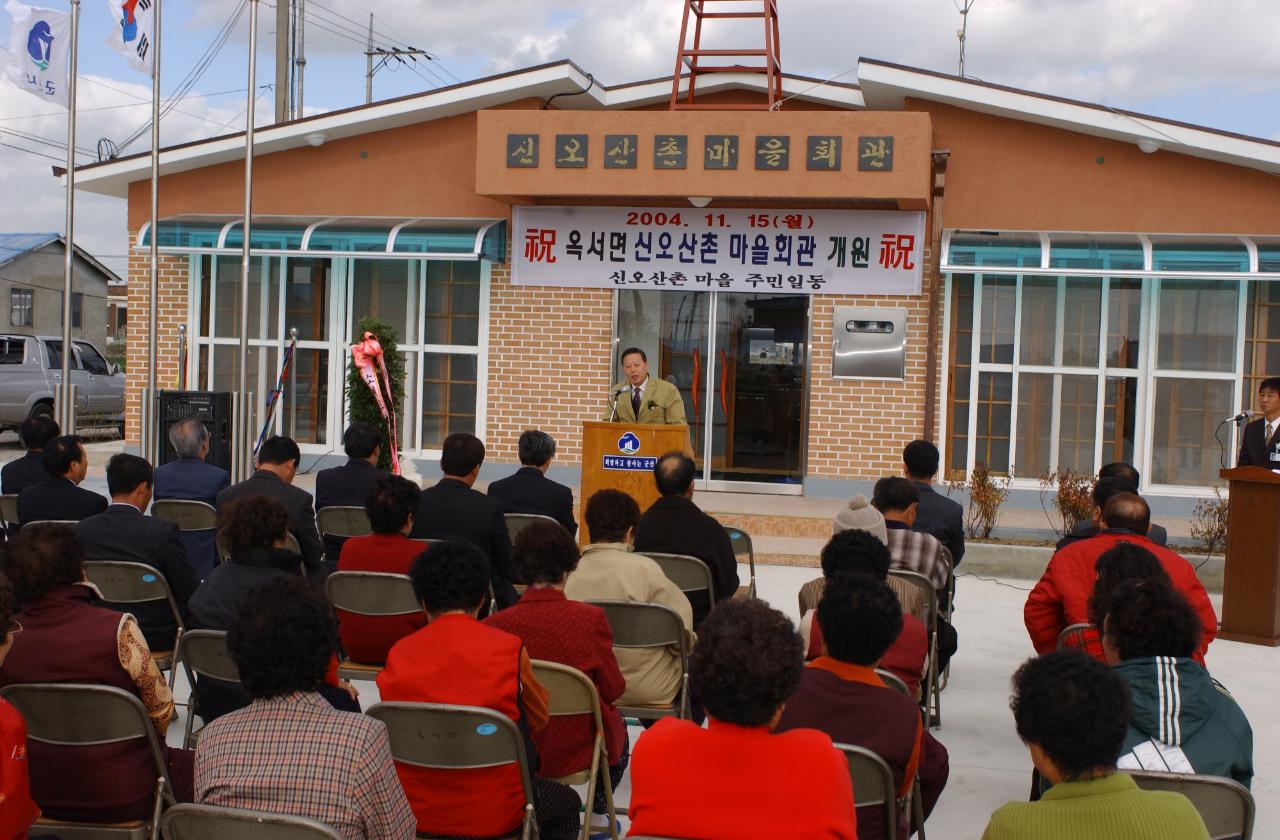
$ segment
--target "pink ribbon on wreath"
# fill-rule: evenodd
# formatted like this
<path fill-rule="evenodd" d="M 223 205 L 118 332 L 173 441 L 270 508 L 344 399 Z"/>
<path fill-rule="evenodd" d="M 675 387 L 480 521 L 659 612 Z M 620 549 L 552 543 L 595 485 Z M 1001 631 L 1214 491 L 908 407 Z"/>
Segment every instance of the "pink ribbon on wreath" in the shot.
<path fill-rule="evenodd" d="M 390 452 L 393 474 L 400 475 L 398 459 L 398 441 L 394 408 L 394 395 L 382 348 L 373 332 L 365 332 L 361 343 L 350 346 L 351 354 L 362 379 L 372 392 L 378 407 L 384 419 L 388 423 Z M 386 389 L 385 400 L 382 390 L 382 384 Z M 380 372 L 382 382 L 378 382 Z"/>

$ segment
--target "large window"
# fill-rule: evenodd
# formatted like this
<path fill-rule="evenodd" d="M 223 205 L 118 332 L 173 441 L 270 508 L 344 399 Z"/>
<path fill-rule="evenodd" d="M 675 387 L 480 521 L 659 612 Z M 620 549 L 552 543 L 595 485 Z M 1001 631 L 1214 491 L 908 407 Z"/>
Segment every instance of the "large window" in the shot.
<path fill-rule="evenodd" d="M 11 299 L 10 310 L 10 326 L 29 327 L 33 325 L 33 298 L 34 290 L 29 288 L 12 288 L 10 295 Z"/>

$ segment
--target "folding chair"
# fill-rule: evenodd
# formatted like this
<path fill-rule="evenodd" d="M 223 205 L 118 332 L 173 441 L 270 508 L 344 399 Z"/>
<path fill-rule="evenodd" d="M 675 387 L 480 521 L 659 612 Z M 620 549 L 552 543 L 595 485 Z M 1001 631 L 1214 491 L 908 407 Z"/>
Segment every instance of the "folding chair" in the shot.
<path fill-rule="evenodd" d="M 866 748 L 845 744 L 835 744 L 836 748 L 844 754 L 847 761 L 854 794 L 855 807 L 870 807 L 883 806 L 884 813 L 885 840 L 897 840 L 897 824 L 900 812 L 900 806 L 891 770 L 883 759 L 876 753 Z"/>
<path fill-rule="evenodd" d="M 17 494 L 5 494 L 0 496 L 0 518 L 6 525 L 19 526 L 19 519 L 17 511 Z"/>
<path fill-rule="evenodd" d="M 755 566 L 753 544 L 752 539 L 748 533 L 741 529 L 733 526 L 723 526 L 731 541 L 734 551 L 735 557 L 739 557 L 746 553 L 748 559 L 749 573 L 749 581 L 747 589 L 747 596 L 751 598 L 757 597 L 756 573 Z"/>
<path fill-rule="evenodd" d="M 1057 650 L 1072 650 L 1085 651 L 1089 633 L 1093 629 L 1093 625 L 1086 623 L 1078 623 L 1067 626 L 1059 635 L 1057 641 Z"/>
<path fill-rule="evenodd" d="M 538 522 L 550 522 L 563 529 L 563 525 L 559 521 L 546 515 L 527 513 L 505 513 L 504 516 L 510 539 L 513 545 L 519 533 L 531 524 Z"/>
<path fill-rule="evenodd" d="M 367 513 L 362 506 L 328 506 L 317 510 L 316 515 L 318 528 L 321 534 L 341 538 L 370 535 L 372 531 Z"/>
<path fill-rule="evenodd" d="M 1229 778 L 1195 774 L 1186 774 L 1155 771 L 1126 771 L 1143 790 L 1167 791 L 1182 794 L 1190 800 L 1205 822 L 1211 840 L 1226 840 L 1230 838 L 1251 839 L 1255 817 L 1255 803 L 1252 794 L 1244 786 Z"/>
<path fill-rule="evenodd" d="M 173 656 L 183 631 L 183 620 L 175 599 L 163 573 L 154 567 L 140 562 L 99 560 L 86 560 L 83 565 L 86 579 L 97 587 L 105 602 L 116 605 L 151 603 L 161 601 L 167 602 L 177 629 L 174 644 L 169 650 L 150 651 L 158 670 L 170 672 L 170 688 L 174 682 Z"/>
<path fill-rule="evenodd" d="M 181 635 L 175 657 L 175 669 L 180 662 L 186 673 L 191 692 L 183 739 L 183 749 L 191 749 L 199 738 L 199 731 L 193 732 L 194 718 L 200 714 L 195 688 L 198 675 L 231 683 L 240 683 L 238 668 L 232 660 L 227 647 L 227 633 L 222 631 L 204 630 L 190 630 Z"/>
<path fill-rule="evenodd" d="M 325 581 L 326 594 L 335 609 L 363 616 L 388 617 L 423 613 L 424 608 L 415 595 L 412 582 L 407 575 L 356 571 L 345 572 L 339 571 L 328 576 Z M 338 665 L 338 674 L 345 679 L 375 679 L 382 669 L 382 665 L 359 663 L 345 657 Z"/>
<path fill-rule="evenodd" d="M 944 593 L 943 602 L 939 603 L 941 619 L 951 624 L 954 610 L 954 604 L 956 593 L 956 580 L 953 561 L 949 549 L 943 545 L 943 554 L 948 562 L 948 578 Z M 939 692 L 944 691 L 949 682 L 950 660 L 939 678 Z"/>
<path fill-rule="evenodd" d="M 625 717 L 644 719 L 657 719 L 670 716 L 686 719 L 691 717 L 689 695 L 689 640 L 683 622 L 675 611 L 666 605 L 624 601 L 594 600 L 588 602 L 604 610 L 612 632 L 614 648 L 629 649 L 678 649 L 682 679 L 678 696 L 669 705 L 645 706 L 617 706 L 619 713 Z"/>
<path fill-rule="evenodd" d="M 515 723 L 503 714 L 486 708 L 410 702 L 382 702 L 371 707 L 365 714 L 384 723 L 387 729 L 393 759 L 397 762 L 418 767 L 442 770 L 463 770 L 485 768 L 514 764 L 519 768 L 524 799 L 523 814 L 520 830 L 521 840 L 530 840 L 538 836 L 531 777 L 522 736 Z"/>
<path fill-rule="evenodd" d="M 900 678 L 894 674 L 886 670 L 877 668 L 876 673 L 887 686 L 906 696 L 914 698 L 907 684 Z"/>
<path fill-rule="evenodd" d="M 667 577 L 681 589 L 687 597 L 695 593 L 706 591 L 710 606 L 714 606 L 716 602 L 714 582 L 709 568 L 705 562 L 696 557 L 681 554 L 654 552 L 644 552 L 644 555 L 655 561 Z"/>
<path fill-rule="evenodd" d="M 218 532 L 215 541 L 220 563 L 227 562 L 230 558 L 230 551 L 221 532 Z M 286 549 L 297 555 L 301 558 L 302 552 L 300 545 L 295 535 L 291 532 L 286 532 Z M 300 559 L 299 569 L 299 573 L 305 576 L 306 572 L 305 566 Z"/>
<path fill-rule="evenodd" d="M 75 526 L 80 520 L 56 520 L 50 519 L 48 520 L 35 520 L 25 523 L 25 525 L 62 525 Z"/>
<path fill-rule="evenodd" d="M 193 531 L 214 530 L 217 526 L 217 512 L 214 507 L 202 501 L 168 499 L 152 501 L 150 516 L 177 524 L 182 531 Z"/>
<path fill-rule="evenodd" d="M 909 583 L 919 590 L 927 605 L 927 626 L 929 642 L 927 665 L 927 670 L 923 687 L 922 708 L 924 715 L 924 721 L 927 728 L 941 727 L 940 690 L 938 683 L 937 653 L 937 623 L 939 616 L 939 608 L 937 594 L 930 579 L 919 573 L 896 569 L 891 569 L 888 575 Z"/>
<path fill-rule="evenodd" d="M 145 739 L 155 762 L 155 796 L 150 819 L 108 824 L 76 821 L 60 821 L 42 817 L 36 821 L 33 835 L 51 834 L 70 840 L 145 840 L 157 840 L 161 811 L 176 800 L 167 776 L 166 759 L 153 724 L 140 698 L 128 692 L 111 686 L 73 683 L 11 684 L 0 689 L 0 696 L 12 703 L 25 720 L 30 741 L 60 746 L 99 745 Z"/>
<path fill-rule="evenodd" d="M 160 824 L 164 840 L 238 840 L 249 837 L 259 840 L 343 840 L 343 836 L 326 824 L 307 818 L 266 812 L 193 804 L 179 804 L 167 810 Z"/>
<path fill-rule="evenodd" d="M 600 701 L 596 687 L 589 677 L 577 669 L 555 662 L 532 660 L 532 669 L 537 680 L 549 693 L 549 712 L 551 717 L 590 715 L 594 730 L 594 745 L 590 766 L 553 780 L 570 785 L 586 784 L 585 802 L 589 812 L 594 799 L 597 783 L 603 786 L 612 840 L 618 840 L 616 815 L 608 771 L 608 757 L 604 734 Z M 585 818 L 582 829 L 582 840 L 586 840 L 591 832 L 590 819 Z"/>
<path fill-rule="evenodd" d="M 444 541 L 436 538 L 411 538 L 413 540 L 424 544 L 424 550 Z"/>

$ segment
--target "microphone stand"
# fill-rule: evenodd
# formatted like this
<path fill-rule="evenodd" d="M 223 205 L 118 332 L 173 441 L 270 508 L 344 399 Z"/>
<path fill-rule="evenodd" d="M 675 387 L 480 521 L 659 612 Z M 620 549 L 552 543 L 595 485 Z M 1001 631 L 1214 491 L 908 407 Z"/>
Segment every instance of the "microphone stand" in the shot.
<path fill-rule="evenodd" d="M 626 388 L 624 387 L 616 390 L 612 396 L 612 404 L 611 413 L 608 422 L 615 422 L 617 411 L 617 399 Z"/>

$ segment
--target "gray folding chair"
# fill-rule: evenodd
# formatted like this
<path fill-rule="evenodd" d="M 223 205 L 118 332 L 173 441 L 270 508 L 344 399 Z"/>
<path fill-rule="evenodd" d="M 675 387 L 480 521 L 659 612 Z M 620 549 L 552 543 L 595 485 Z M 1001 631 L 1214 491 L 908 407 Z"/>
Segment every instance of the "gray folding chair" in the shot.
<path fill-rule="evenodd" d="M 887 686 L 906 696 L 914 698 L 907 684 L 900 678 L 894 674 L 886 670 L 877 668 L 876 673 Z"/>
<path fill-rule="evenodd" d="M 1086 648 L 1087 636 L 1093 625 L 1086 623 L 1078 623 L 1067 626 L 1059 635 L 1057 641 L 1057 650 L 1076 650 L 1084 652 Z"/>
<path fill-rule="evenodd" d="M 335 609 L 363 616 L 388 617 L 423 613 L 424 609 L 414 593 L 412 581 L 407 575 L 369 572 L 346 572 L 338 571 L 328 576 L 325 581 L 326 594 Z M 345 657 L 339 664 L 338 673 L 342 678 L 374 680 L 384 667 L 380 664 L 360 663 Z"/>
<path fill-rule="evenodd" d="M 199 738 L 199 731 L 193 732 L 194 719 L 200 712 L 195 688 L 198 677 L 207 677 L 229 683 L 240 683 L 240 677 L 237 666 L 231 658 L 227 646 L 227 633 L 222 631 L 204 630 L 190 630 L 181 635 L 175 657 L 175 670 L 179 663 L 183 666 L 190 686 L 190 696 L 183 740 L 183 749 L 191 749 Z"/>
<path fill-rule="evenodd" d="M 38 818 L 32 833 L 38 836 L 50 834 L 69 840 L 155 840 L 158 836 L 160 816 L 165 807 L 174 803 L 174 793 L 166 777 L 167 769 L 165 756 L 149 714 L 138 697 L 121 689 L 103 685 L 71 683 L 12 684 L 0 689 L 0 696 L 16 707 L 26 723 L 29 741 L 61 746 L 100 745 L 145 739 L 154 760 L 155 796 L 150 819 L 108 824 Z"/>
<path fill-rule="evenodd" d="M 227 562 L 230 558 L 230 551 L 226 543 L 222 532 L 218 532 L 215 541 L 219 559 L 219 563 Z M 301 558 L 302 552 L 299 542 L 292 532 L 286 532 L 286 549 L 297 555 Z M 299 569 L 299 573 L 305 576 L 306 572 L 305 567 L 300 560 Z"/>
<path fill-rule="evenodd" d="M 723 526 L 730 539 L 736 557 L 747 556 L 749 569 L 749 581 L 747 589 L 748 597 L 755 598 L 757 594 L 756 575 L 753 545 L 750 535 L 740 528 L 733 526 Z"/>
<path fill-rule="evenodd" d="M 927 606 L 928 655 L 927 669 L 923 686 L 922 706 L 926 728 L 936 728 L 941 726 L 940 698 L 937 662 L 937 623 L 939 616 L 939 608 L 937 594 L 930 579 L 919 573 L 896 569 L 891 569 L 889 575 L 911 584 L 921 593 Z"/>
<path fill-rule="evenodd" d="M 1167 791 L 1182 794 L 1190 800 L 1206 824 L 1211 840 L 1226 840 L 1230 838 L 1251 839 L 1256 811 L 1253 796 L 1247 788 L 1230 778 L 1195 774 L 1186 774 L 1155 771 L 1126 771 L 1143 790 Z"/>
<path fill-rule="evenodd" d="M 424 545 L 424 550 L 442 542 L 444 540 L 433 538 L 410 538 Z"/>
<path fill-rule="evenodd" d="M 173 646 L 167 650 L 151 650 L 152 657 L 160 671 L 170 670 L 170 687 L 173 683 L 173 656 L 183 630 L 183 620 L 175 599 L 163 573 L 154 567 L 140 562 L 100 560 L 86 560 L 83 565 L 86 579 L 97 587 L 105 602 L 116 605 L 142 604 L 162 601 L 167 602 L 177 629 Z"/>
<path fill-rule="evenodd" d="M 193 804 L 179 804 L 167 810 L 160 824 L 164 840 L 241 840 L 246 837 L 258 840 L 343 840 L 343 836 L 330 826 L 309 818 L 257 811 Z"/>
<path fill-rule="evenodd" d="M 0 496 L 0 519 L 8 525 L 19 526 L 19 519 L 17 511 L 17 494 L 5 494 Z"/>
<path fill-rule="evenodd" d="M 836 748 L 844 754 L 847 761 L 854 794 L 855 807 L 884 807 L 884 840 L 898 840 L 897 825 L 901 811 L 892 773 L 886 762 L 874 752 L 866 748 L 845 744 L 835 744 Z"/>
<path fill-rule="evenodd" d="M 317 510 L 316 515 L 318 528 L 322 535 L 344 538 L 369 535 L 372 531 L 368 515 L 364 508 L 359 506 L 328 506 Z"/>
<path fill-rule="evenodd" d="M 419 767 L 441 770 L 461 770 L 516 765 L 520 772 L 524 804 L 520 833 L 522 840 L 538 837 L 531 777 L 522 736 L 514 722 L 503 714 L 486 708 L 410 702 L 382 702 L 371 707 L 365 714 L 384 723 L 387 729 L 393 759 L 397 762 Z"/>
<path fill-rule="evenodd" d="M 195 500 L 181 500 L 167 499 L 152 501 L 150 516 L 177 524 L 182 531 L 195 531 L 214 530 L 217 526 L 217 510 L 207 503 Z"/>
<path fill-rule="evenodd" d="M 657 719 L 670 716 L 686 719 L 691 717 L 689 695 L 689 637 L 680 616 L 671 608 L 660 604 L 606 600 L 587 601 L 603 609 L 611 629 L 614 649 L 667 649 L 678 651 L 682 679 L 679 694 L 670 705 L 646 706 L 616 706 L 619 713 L 625 717 L 644 719 Z"/>
<path fill-rule="evenodd" d="M 525 513 L 505 513 L 504 517 L 511 542 L 514 543 L 519 533 L 531 524 L 538 522 L 548 522 L 562 528 L 564 527 L 559 521 L 551 517 L 539 514 Z"/>
<path fill-rule="evenodd" d="M 705 591 L 712 607 L 717 602 L 713 578 L 707 564 L 699 558 L 688 555 L 668 553 L 643 552 L 643 554 L 656 562 L 667 577 L 683 591 L 687 597 L 694 593 Z"/>
<path fill-rule="evenodd" d="M 25 525 L 64 525 L 73 526 L 78 524 L 79 520 L 57 520 L 49 519 L 47 520 L 35 520 L 25 523 Z"/>
<path fill-rule="evenodd" d="M 555 662 L 532 660 L 532 668 L 536 679 L 549 694 L 549 713 L 551 717 L 590 716 L 594 732 L 594 743 L 590 765 L 568 775 L 552 780 L 570 785 L 587 784 L 584 801 L 589 806 L 593 803 L 597 784 L 603 785 L 609 821 L 609 832 L 613 840 L 617 840 L 617 823 L 611 785 L 608 775 L 608 757 L 600 703 L 597 688 L 587 675 L 577 669 Z M 581 840 L 588 840 L 591 828 L 589 819 L 584 819 Z"/>

